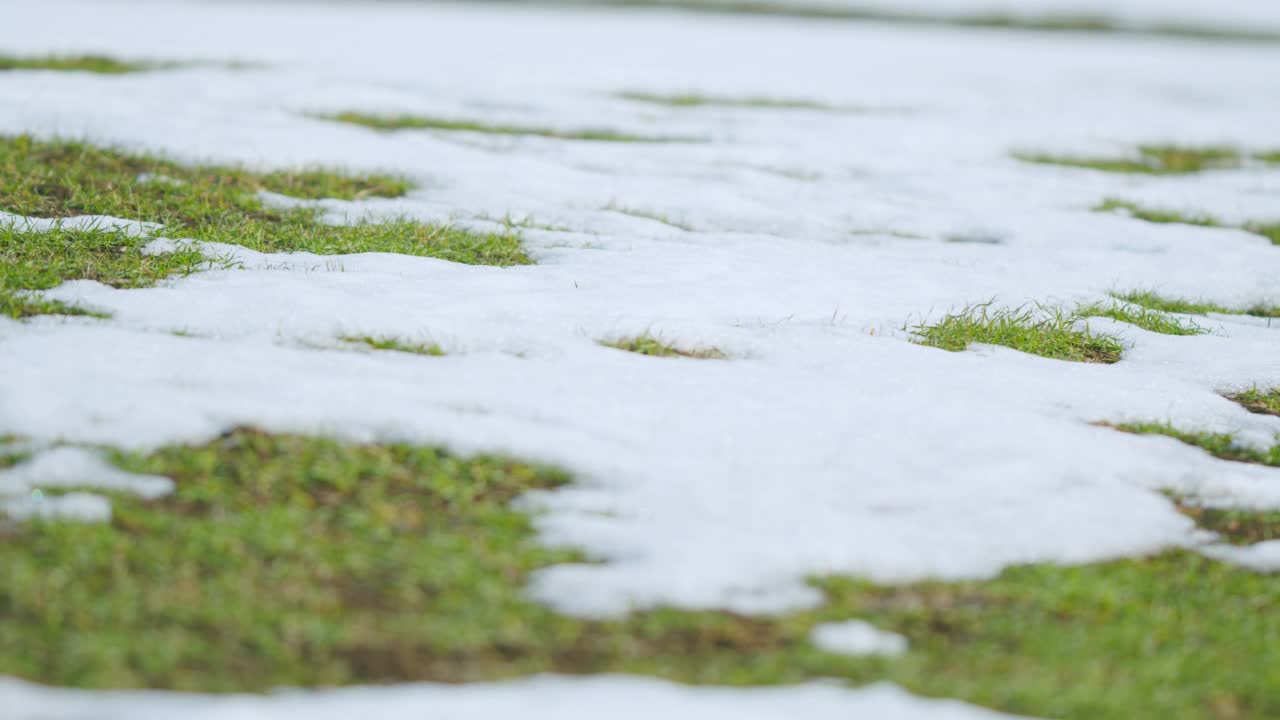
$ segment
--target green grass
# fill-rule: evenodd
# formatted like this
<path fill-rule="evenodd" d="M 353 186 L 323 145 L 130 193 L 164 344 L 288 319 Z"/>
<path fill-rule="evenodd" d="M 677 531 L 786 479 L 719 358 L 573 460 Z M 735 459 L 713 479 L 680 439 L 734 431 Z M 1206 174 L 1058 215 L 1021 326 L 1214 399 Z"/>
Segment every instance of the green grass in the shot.
<path fill-rule="evenodd" d="M 345 112 L 329 115 L 322 114 L 314 117 L 350 124 L 358 125 L 382 131 L 422 129 L 516 136 L 528 136 L 564 140 L 622 143 L 695 143 L 705 141 L 699 138 L 641 135 L 600 128 L 564 130 L 536 126 L 493 124 L 470 120 L 438 118 L 408 115 L 382 115 L 353 112 Z"/>
<path fill-rule="evenodd" d="M 1240 404 L 1252 413 L 1280 416 L 1280 388 L 1275 388 L 1268 390 L 1262 390 L 1255 387 L 1246 391 L 1227 396 L 1232 400 Z"/>
<path fill-rule="evenodd" d="M 1279 615 L 1267 609 L 1280 590 L 1280 576 L 1258 574 L 1180 551 L 1147 558 L 1068 568 L 1040 565 L 1012 568 L 991 581 L 880 586 L 850 578 L 816 578 L 827 602 L 817 609 L 770 617 L 658 609 L 604 622 L 563 617 L 526 598 L 522 589 L 532 570 L 580 557 L 534 544 L 529 517 L 508 507 L 519 492 L 563 486 L 570 479 L 561 472 L 495 457 L 460 458 L 439 450 L 402 444 L 366 445 L 240 429 L 204 445 L 164 447 L 149 454 L 111 454 L 113 461 L 126 469 L 174 478 L 175 494 L 151 502 L 118 494 L 109 524 L 37 520 L 1 528 L 0 557 L 8 581 L 0 585 L 0 673 L 61 685 L 100 688 L 150 687 L 219 692 L 410 681 L 478 681 L 544 672 L 649 674 L 692 683 L 753 686 L 833 677 L 856 685 L 886 679 L 919 694 L 960 699 L 1016 713 L 1067 720 L 1114 720 L 1149 717 L 1189 720 L 1275 716 L 1280 710 Z M 908 637 L 911 649 L 899 659 L 846 657 L 824 653 L 807 641 L 814 624 L 858 617 Z M 1200 513 L 1196 520 L 1247 541 L 1275 534 L 1271 516 Z"/>
<path fill-rule="evenodd" d="M 143 61 L 127 61 L 100 55 L 73 55 L 25 56 L 0 55 L 0 71 L 15 70 L 34 70 L 73 71 L 103 74 L 122 74 L 143 72 L 178 67 L 179 63 Z"/>
<path fill-rule="evenodd" d="M 1167 423 L 1159 422 L 1140 422 L 1106 425 L 1121 431 L 1136 434 L 1149 434 L 1166 436 L 1204 450 L 1216 458 L 1231 461 L 1280 467 L 1280 442 L 1265 450 L 1239 444 L 1231 434 L 1181 430 Z"/>
<path fill-rule="evenodd" d="M 878 7 L 838 6 L 827 3 L 785 3 L 772 0 L 559 0 L 570 5 L 586 2 L 623 7 L 673 8 L 693 12 L 799 18 L 826 21 L 871 21 L 926 26 L 976 28 L 1015 31 L 1147 36 L 1234 43 L 1245 42 L 1280 43 L 1280 33 L 1263 29 L 1221 29 L 1186 23 L 1158 22 L 1143 24 L 1116 22 L 1104 17 L 1088 14 L 1071 13 L 1019 15 L 996 12 L 975 12 L 967 14 L 933 14 L 909 11 L 896 11 Z"/>
<path fill-rule="evenodd" d="M 1174 211 L 1145 208 L 1133 203 L 1116 199 L 1106 199 L 1093 210 L 1100 212 L 1124 212 L 1137 219 L 1155 223 L 1183 224 L 1207 227 L 1236 227 L 1266 238 L 1274 244 L 1280 245 L 1280 222 L 1261 221 L 1249 222 L 1239 226 L 1230 225 L 1208 215 L 1190 215 Z"/>
<path fill-rule="evenodd" d="M 837 105 L 804 99 L 761 97 L 729 97 L 691 93 L 673 94 L 664 94 L 634 91 L 619 92 L 617 96 L 626 100 L 675 108 L 693 108 L 714 107 L 756 109 L 797 110 L 846 113 L 868 112 L 869 108 L 847 105 Z"/>
<path fill-rule="evenodd" d="M 683 348 L 666 342 L 658 336 L 646 332 L 640 336 L 626 337 L 600 341 L 601 345 L 643 355 L 658 357 L 679 357 L 699 359 L 724 359 L 728 357 L 726 353 L 714 347 L 701 347 Z"/>
<path fill-rule="evenodd" d="M 1234 308 L 1206 301 L 1162 296 L 1152 291 L 1142 290 L 1123 292 L 1112 292 L 1112 296 L 1119 300 L 1156 311 L 1184 314 L 1203 315 L 1210 313 L 1248 315 L 1259 317 L 1280 317 L 1280 307 L 1260 303 L 1244 308 Z"/>
<path fill-rule="evenodd" d="M 999 345 L 1048 358 L 1081 362 L 1114 363 L 1121 358 L 1123 347 L 1117 338 L 1104 334 L 1095 335 L 1080 326 L 1078 315 L 1060 310 L 1042 307 L 994 308 L 990 302 L 945 315 L 939 322 L 918 325 L 912 328 L 913 340 L 920 344 L 958 352 L 975 343 Z"/>
<path fill-rule="evenodd" d="M 1190 320 L 1174 317 L 1164 311 L 1112 302 L 1110 303 L 1094 303 L 1080 306 L 1076 312 L 1080 317 L 1105 317 L 1136 326 L 1148 331 L 1177 336 L 1187 336 L 1205 334 L 1209 331 Z"/>
<path fill-rule="evenodd" d="M 633 217 L 650 220 L 687 232 L 695 232 L 696 228 L 686 223 L 676 220 L 669 216 L 661 213 L 623 206 L 611 201 L 604 209 L 611 212 L 615 212 Z"/>
<path fill-rule="evenodd" d="M 303 199 L 333 198 L 352 201 L 378 197 L 399 197 L 411 188 L 406 179 L 386 175 L 352 175 L 321 169 L 259 173 L 233 167 L 184 165 L 161 158 L 66 141 L 40 141 L 27 136 L 0 138 L 0 211 L 49 219 L 98 214 L 163 224 L 160 236 L 233 244 L 264 252 L 306 251 L 321 254 L 385 252 L 434 257 L 470 264 L 510 265 L 531 263 L 515 233 L 482 234 L 400 218 L 384 222 L 361 220 L 345 225 L 326 224 L 318 207 L 273 208 L 257 195 L 263 190 Z M 18 298 L 17 291 L 47 289 L 69 279 L 91 279 L 117 287 L 142 287 L 172 275 L 190 273 L 207 267 L 206 259 L 195 247 L 157 256 L 140 252 L 148 240 L 106 229 L 75 230 L 60 228 L 47 232 L 23 232 L 19 224 L 0 226 L 0 307 L 10 317 L 70 309 L 43 301 Z M 163 179 L 140 180 L 141 175 Z"/>
<path fill-rule="evenodd" d="M 344 342 L 363 345 L 375 350 L 383 350 L 438 357 L 446 354 L 439 344 L 403 340 L 388 336 L 348 336 L 341 338 Z"/>
<path fill-rule="evenodd" d="M 1194 520 L 1198 527 L 1216 533 L 1222 540 L 1235 545 L 1248 545 L 1280 539 L 1280 511 L 1271 511 L 1261 512 L 1222 508 L 1210 508 L 1199 505 L 1182 498 L 1174 497 L 1179 512 Z"/>
<path fill-rule="evenodd" d="M 1081 168 L 1117 173 L 1166 175 L 1189 174 L 1212 169 L 1228 169 L 1240 167 L 1249 159 L 1270 163 L 1271 153 L 1246 154 L 1236 148 L 1224 146 L 1190 147 L 1162 145 L 1144 145 L 1138 147 L 1136 157 L 1082 157 L 1029 153 L 1015 153 L 1016 158 L 1025 162 Z"/>

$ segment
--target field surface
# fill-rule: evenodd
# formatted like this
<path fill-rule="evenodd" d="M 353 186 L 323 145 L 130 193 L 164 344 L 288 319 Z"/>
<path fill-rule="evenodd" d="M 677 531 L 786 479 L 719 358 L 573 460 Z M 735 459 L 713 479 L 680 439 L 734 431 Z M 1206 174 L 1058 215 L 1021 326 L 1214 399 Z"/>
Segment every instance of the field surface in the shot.
<path fill-rule="evenodd" d="M 487 3 L 5 0 L 0 16 L 0 712 L 16 720 L 634 717 L 956 719 L 999 718 L 1280 718 L 1280 75 L 1280 4 L 1266 0 L 1152 2 L 911 0 Z"/>

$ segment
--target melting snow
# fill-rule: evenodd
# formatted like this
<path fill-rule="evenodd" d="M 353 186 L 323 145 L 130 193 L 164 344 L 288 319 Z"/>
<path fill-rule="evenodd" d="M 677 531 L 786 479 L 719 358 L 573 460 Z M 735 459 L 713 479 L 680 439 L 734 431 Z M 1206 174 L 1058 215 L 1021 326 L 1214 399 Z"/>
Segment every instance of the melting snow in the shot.
<path fill-rule="evenodd" d="M 138 448 L 213 437 L 231 425 L 442 443 L 461 450 L 499 450 L 564 464 L 577 475 L 574 487 L 527 497 L 545 542 L 579 546 L 603 563 L 549 568 L 529 591 L 561 611 L 602 617 L 656 604 L 776 613 L 820 602 L 806 576 L 850 573 L 883 581 L 990 577 L 1012 563 L 1082 563 L 1201 542 L 1192 525 L 1157 491 L 1167 489 L 1238 507 L 1280 507 L 1276 470 L 1222 462 L 1169 439 L 1117 434 L 1089 422 L 1157 419 L 1271 443 L 1280 419 L 1248 414 L 1219 392 L 1280 383 L 1280 326 L 1221 315 L 1203 321 L 1212 335 L 1168 338 L 1100 319 L 1090 325 L 1122 336 L 1131 349 L 1117 366 L 1072 365 L 985 346 L 956 354 L 910 344 L 902 326 L 975 301 L 1075 303 L 1135 287 L 1226 303 L 1280 302 L 1280 249 L 1244 231 L 1150 224 L 1089 209 L 1111 195 L 1239 220 L 1280 216 L 1280 169 L 1261 167 L 1183 177 L 1132 177 L 1017 163 L 1011 150 L 1122 154 L 1140 143 L 1280 145 L 1276 49 L 1109 37 L 978 32 L 665 14 L 424 5 L 92 3 L 10 0 L 0 38 L 9 52 L 108 52 L 130 57 L 238 59 L 265 63 L 255 70 L 204 67 L 116 77 L 22 72 L 0 75 L 0 131 L 75 136 L 187 158 L 273 167 L 296 164 L 401 172 L 422 184 L 405 199 L 324 205 L 332 215 L 404 215 L 489 229 L 507 215 L 572 230 L 524 232 L 539 266 L 498 269 L 379 254 L 334 257 L 233 252 L 242 269 L 214 270 L 137 291 L 71 281 L 50 294 L 114 312 L 112 321 L 52 318 L 0 323 L 0 434 Z M 241 718 L 297 706 L 300 718 L 352 707 L 441 707 L 464 717 L 578 705 L 751 716 L 972 717 L 977 711 L 914 700 L 893 689 L 688 690 L 651 681 L 539 679 L 498 686 L 388 689 L 208 700 L 182 714 Z M 698 144 L 611 144 L 425 131 L 383 133 L 311 119 L 301 113 L 349 109 L 707 138 Z M 3 693 L 52 717 L 171 715 L 177 696 L 61 693 L 9 683 Z M 809 99 L 871 109 L 863 113 L 651 106 L 614 96 L 632 90 Z M 598 346 L 594 340 L 651 330 L 674 342 L 723 348 L 727 361 L 657 360 Z M 452 354 L 442 358 L 316 349 L 345 334 L 433 337 Z M 692 232 L 614 211 L 639 207 L 677 219 Z M 1276 3 L 1239 3 L 1260 20 L 1274 19 Z M 1226 3 L 1178 4 L 1217 12 Z"/>
<path fill-rule="evenodd" d="M 876 655 L 896 656 L 907 652 L 908 646 L 906 638 L 895 633 L 884 631 L 865 621 L 850 620 L 842 622 L 820 624 L 812 629 L 811 640 L 815 645 L 830 652 L 855 656 Z"/>

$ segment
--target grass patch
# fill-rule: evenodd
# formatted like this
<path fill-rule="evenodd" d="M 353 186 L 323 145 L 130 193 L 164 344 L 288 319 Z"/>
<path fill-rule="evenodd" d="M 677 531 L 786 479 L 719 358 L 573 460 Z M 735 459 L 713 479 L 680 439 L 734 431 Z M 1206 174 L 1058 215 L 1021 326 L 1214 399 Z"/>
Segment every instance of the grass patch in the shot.
<path fill-rule="evenodd" d="M 1174 317 L 1163 311 L 1138 306 L 1113 303 L 1094 303 L 1081 306 L 1077 311 L 1078 315 L 1084 317 L 1105 317 L 1136 326 L 1148 331 L 1177 336 L 1188 336 L 1205 334 L 1209 331 L 1190 320 Z"/>
<path fill-rule="evenodd" d="M 1150 291 L 1135 290 L 1121 293 L 1111 293 L 1116 299 L 1156 311 L 1184 314 L 1203 315 L 1210 313 L 1245 315 L 1273 318 L 1280 317 L 1280 307 L 1260 303 L 1243 309 L 1229 307 L 1201 300 L 1192 300 L 1162 296 Z"/>
<path fill-rule="evenodd" d="M 991 303 L 983 303 L 945 316 L 936 323 L 918 325 L 912 328 L 913 340 L 920 344 L 955 352 L 961 351 L 975 343 L 999 345 L 1048 358 L 1081 362 L 1114 363 L 1121 358 L 1123 347 L 1117 338 L 1104 334 L 1096 335 L 1079 327 L 1079 316 L 1056 309 L 1041 307 L 993 308 Z"/>
<path fill-rule="evenodd" d="M 0 71 L 21 70 L 40 70 L 97 73 L 114 75 L 143 72 L 180 67 L 182 63 L 168 62 L 136 61 L 127 61 L 100 55 L 54 55 L 35 57 L 0 55 Z"/>
<path fill-rule="evenodd" d="M 1161 145 L 1142 145 L 1137 148 L 1137 155 L 1133 157 L 1081 157 L 1031 153 L 1014 153 L 1016 158 L 1025 162 L 1090 169 L 1115 173 L 1167 175 L 1190 174 L 1212 169 L 1229 169 L 1242 167 L 1249 159 L 1264 162 L 1271 162 L 1267 158 L 1273 157 L 1272 153 L 1246 154 L 1236 148 L 1224 146 L 1192 147 Z"/>
<path fill-rule="evenodd" d="M 1280 442 L 1265 451 L 1239 444 L 1231 434 L 1181 430 L 1168 423 L 1156 422 L 1102 424 L 1107 427 L 1134 434 L 1150 434 L 1167 436 L 1204 450 L 1215 457 L 1224 460 L 1280 467 Z"/>
<path fill-rule="evenodd" d="M 881 586 L 846 578 L 815 579 L 828 601 L 817 609 L 769 618 L 657 609 L 606 622 L 561 617 L 524 598 L 521 588 L 532 569 L 578 558 L 572 553 L 537 547 L 528 517 L 509 508 L 510 499 L 527 490 L 559 487 L 569 480 L 560 472 L 493 457 L 459 458 L 438 450 L 401 444 L 367 445 L 241 429 L 205 445 L 165 447 L 150 454 L 113 454 L 121 468 L 173 477 L 175 494 L 151 502 L 121 494 L 107 525 L 38 520 L 8 527 L 0 536 L 0 557 L 10 580 L 0 586 L 0 672 L 55 684 L 97 688 L 148 687 L 221 692 L 384 682 L 489 680 L 541 672 L 651 674 L 694 684 L 753 685 L 838 677 L 856 685 L 886 679 L 920 694 L 961 699 L 1011 712 L 1069 720 L 1156 717 L 1189 720 L 1271 716 L 1280 711 L 1273 638 L 1280 632 L 1280 616 L 1265 609 L 1280 590 L 1280 575 L 1261 575 L 1181 551 L 1150 558 L 1068 568 L 1041 565 L 1013 568 L 990 581 Z M 911 646 L 902 658 L 857 658 L 824 653 L 808 641 L 815 624 L 857 617 L 906 636 Z M 1274 531 L 1243 515 L 1203 520 L 1232 532 L 1261 538 Z"/>
<path fill-rule="evenodd" d="M 643 355 L 658 357 L 679 357 L 699 359 L 727 359 L 727 354 L 717 348 L 709 347 L 682 348 L 666 342 L 657 336 L 646 332 L 638 336 L 599 341 L 601 345 Z"/>
<path fill-rule="evenodd" d="M 159 235 L 238 245 L 262 252 L 306 251 L 321 254 L 385 252 L 434 257 L 470 264 L 509 265 L 531 263 L 515 233 L 482 234 L 403 219 L 380 222 L 363 220 L 347 225 L 326 224 L 318 207 L 277 208 L 266 205 L 257 193 L 268 191 L 297 198 L 357 200 L 373 197 L 401 197 L 411 186 L 404 178 L 381 175 L 356 176 L 320 169 L 258 173 L 235 167 L 185 166 L 165 159 L 64 141 L 39 141 L 27 136 L 0 138 L 0 210 L 25 216 L 59 218 L 83 215 L 106 215 L 162 224 Z M 171 275 L 190 273 L 206 267 L 206 258 L 195 247 L 155 256 L 141 252 L 148 239 L 113 230 L 56 228 L 47 232 L 27 232 L 16 222 L 0 228 L 0 301 L 6 314 L 20 316 L 67 308 L 17 298 L 16 291 L 47 289 L 69 279 L 91 279 L 117 287 L 144 287 Z"/>
<path fill-rule="evenodd" d="M 868 108 L 849 105 L 836 105 L 803 99 L 762 97 L 741 97 L 737 98 L 693 93 L 673 94 L 664 94 L 634 91 L 617 93 L 617 97 L 631 101 L 677 108 L 697 108 L 712 107 L 758 109 L 797 110 L 848 113 L 869 112 Z"/>
<path fill-rule="evenodd" d="M 363 345 L 375 350 L 383 350 L 437 357 L 445 355 L 444 351 L 438 343 L 424 343 L 404 340 L 387 336 L 348 336 L 341 338 L 344 342 Z"/>
<path fill-rule="evenodd" d="M 1222 42 L 1280 43 L 1280 33 L 1258 29 L 1222 29 L 1193 24 L 1162 22 L 1139 24 L 1114 21 L 1103 16 L 1073 13 L 1043 13 L 1032 15 L 1020 15 L 996 12 L 975 12 L 964 14 L 931 14 L 907 10 L 896 11 L 880 7 L 864 7 L 823 3 L 778 2 L 774 0 L 561 0 L 562 4 L 577 5 L 585 3 L 624 7 L 671 8 L 694 12 L 798 18 L 821 20 L 871 21 L 924 26 L 977 28 L 1018 31 L 1150 36 Z"/>
<path fill-rule="evenodd" d="M 1228 396 L 1228 398 L 1240 404 L 1252 413 L 1280 416 L 1280 388 L 1268 390 L 1261 390 L 1255 387 L 1250 390 Z"/>
<path fill-rule="evenodd" d="M 1179 212 L 1145 208 L 1129 202 L 1116 199 L 1106 199 L 1093 210 L 1101 212 L 1124 212 L 1137 219 L 1155 223 L 1183 224 L 1207 227 L 1236 227 L 1266 238 L 1274 244 L 1280 245 L 1280 222 L 1251 222 L 1237 226 L 1222 222 L 1214 217 L 1206 215 L 1189 215 Z"/>
<path fill-rule="evenodd" d="M 544 127 L 485 123 L 478 121 L 406 115 L 382 115 L 353 112 L 345 112 L 334 114 L 321 114 L 314 117 L 386 131 L 413 129 L 423 129 L 517 136 L 526 136 L 565 140 L 622 143 L 696 143 L 705 141 L 698 138 L 640 135 L 605 129 L 562 130 Z"/>
<path fill-rule="evenodd" d="M 667 215 L 661 213 L 622 206 L 612 202 L 603 209 L 611 212 L 615 212 L 633 217 L 650 220 L 687 232 L 695 232 L 696 228 L 688 224 L 676 220 Z"/>
<path fill-rule="evenodd" d="M 1280 511 L 1262 512 L 1230 509 L 1208 508 L 1197 505 L 1184 498 L 1174 498 L 1178 511 L 1190 518 L 1202 529 L 1213 532 L 1230 544 L 1239 545 L 1248 545 L 1280 539 Z"/>

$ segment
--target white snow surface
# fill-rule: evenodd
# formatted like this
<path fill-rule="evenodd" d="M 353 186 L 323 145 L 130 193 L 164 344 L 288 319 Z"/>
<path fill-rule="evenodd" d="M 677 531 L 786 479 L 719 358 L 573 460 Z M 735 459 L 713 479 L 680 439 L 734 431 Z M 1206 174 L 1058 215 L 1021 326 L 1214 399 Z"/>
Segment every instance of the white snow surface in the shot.
<path fill-rule="evenodd" d="M 954 701 L 918 699 L 887 683 L 852 690 L 827 681 L 789 687 L 742 689 L 688 687 L 664 681 L 623 676 L 569 677 L 546 675 L 502 683 L 458 685 L 426 684 L 304 692 L 284 691 L 265 696 L 198 696 L 203 702 L 193 703 L 190 695 L 159 692 L 92 692 L 45 688 L 15 680 L 0 678 L 0 698 L 11 720 L 210 720 L 263 720 L 293 717 L 314 720 L 348 720 L 354 716 L 393 720 L 419 720 L 426 717 L 453 720 L 484 720 L 519 717 L 523 720 L 606 717 L 622 720 L 651 720 L 658 717 L 676 720 L 837 720 L 995 720 L 1014 718 Z"/>
<path fill-rule="evenodd" d="M 903 327 L 977 301 L 1073 303 L 1136 287 L 1231 304 L 1280 301 L 1280 249 L 1245 231 L 1151 224 L 1089 210 L 1109 196 L 1242 221 L 1280 217 L 1280 170 L 1262 165 L 1185 177 L 1133 177 L 1018 163 L 1011 150 L 1120 154 L 1140 143 L 1233 144 L 1252 150 L 1280 146 L 1280 48 L 1109 37 L 1021 34 L 645 12 L 416 4 L 137 3 L 6 0 L 0 42 L 10 52 L 102 52 L 131 57 L 259 62 L 249 70 L 210 66 L 114 77 L 36 72 L 0 73 L 0 132 L 71 136 L 195 160 L 273 167 L 316 165 L 405 173 L 422 186 L 403 199 L 324 204 L 333 217 L 403 215 L 488 229 L 505 216 L 544 227 L 522 231 L 539 265 L 501 269 L 382 254 L 325 257 L 208 249 L 241 265 L 131 291 L 72 281 L 50 295 L 114 312 L 112 321 L 52 318 L 0 323 L 0 434 L 134 448 L 208 439 L 236 424 L 499 451 L 567 466 L 578 481 L 566 489 L 526 496 L 544 543 L 578 546 L 601 563 L 552 567 L 537 575 L 529 592 L 563 612 L 602 617 L 660 605 L 773 614 L 821 602 L 806 576 L 848 573 L 886 582 L 990 577 L 1012 563 L 1087 563 L 1205 542 L 1159 490 L 1235 507 L 1280 508 L 1280 477 L 1275 469 L 1222 462 L 1168 438 L 1130 436 L 1089 423 L 1165 419 L 1185 428 L 1235 432 L 1245 443 L 1272 443 L 1280 419 L 1250 414 L 1219 393 L 1280 383 L 1280 327 L 1238 316 L 1202 318 L 1211 335 L 1171 338 L 1101 319 L 1090 326 L 1121 335 L 1130 349 L 1116 366 L 1071 364 L 986 346 L 955 354 L 910 343 Z M 702 143 L 614 144 L 433 131 L 376 132 L 303 115 L 351 109 L 700 138 Z M 868 108 L 860 113 L 740 108 L 668 108 L 616 98 L 626 90 L 808 99 Z M 599 346 L 596 340 L 649 330 L 679 344 L 720 346 L 728 361 L 657 360 Z M 339 350 L 338 337 L 355 333 L 440 342 L 445 358 Z M 825 686 L 776 697 L 857 698 Z M 642 687 L 675 703 L 701 695 Z M 10 684 L 9 691 L 44 702 L 45 692 Z M 690 230 L 618 210 L 659 214 Z"/>
<path fill-rule="evenodd" d="M 106 491 L 129 493 L 148 499 L 156 498 L 173 492 L 173 483 L 169 478 L 134 474 L 123 471 L 106 462 L 96 452 L 76 447 L 59 447 L 40 452 L 33 457 L 7 470 L 0 471 L 0 513 L 19 518 L 38 516 L 47 518 L 56 517 L 89 521 L 105 521 L 110 519 L 110 505 L 106 497 L 81 491 L 49 496 L 42 494 L 46 489 L 92 488 Z"/>
<path fill-rule="evenodd" d="M 1216 545 L 1204 548 L 1202 552 L 1207 556 L 1261 572 L 1280 572 L 1280 540 L 1272 540 L 1244 546 Z"/>
<path fill-rule="evenodd" d="M 905 653 L 908 648 L 908 641 L 904 636 L 880 629 L 868 622 L 859 620 L 841 621 L 816 625 L 811 632 L 811 641 L 819 648 L 834 653 L 857 656 L 876 655 L 896 656 Z"/>

